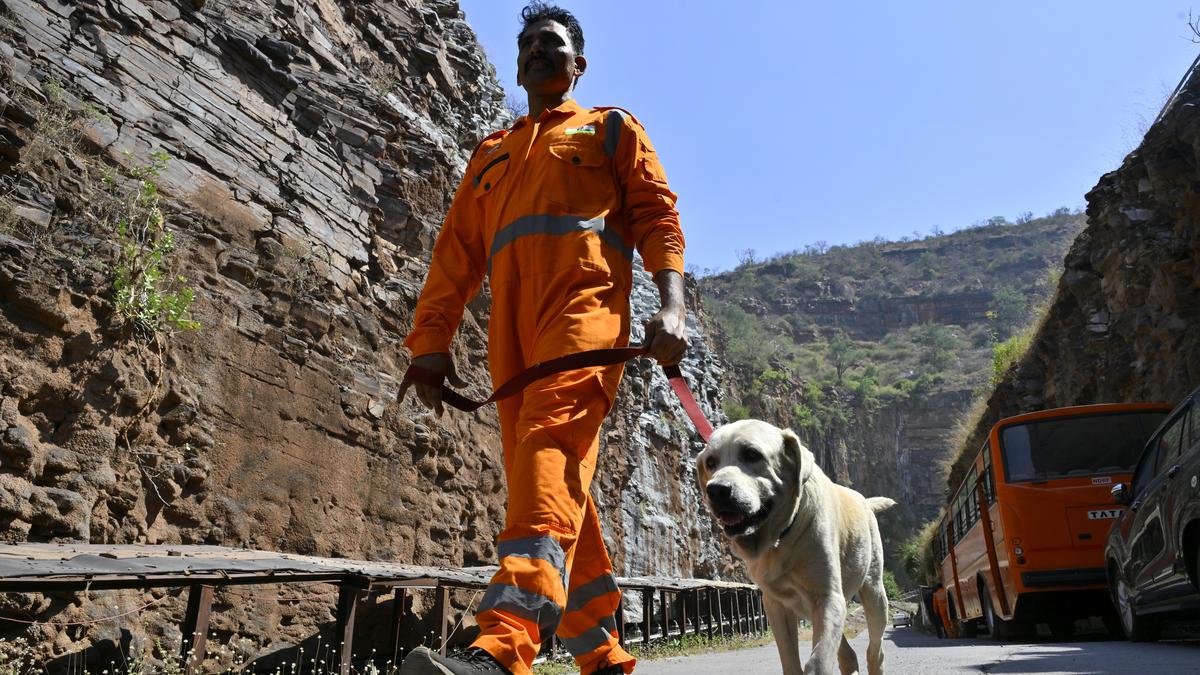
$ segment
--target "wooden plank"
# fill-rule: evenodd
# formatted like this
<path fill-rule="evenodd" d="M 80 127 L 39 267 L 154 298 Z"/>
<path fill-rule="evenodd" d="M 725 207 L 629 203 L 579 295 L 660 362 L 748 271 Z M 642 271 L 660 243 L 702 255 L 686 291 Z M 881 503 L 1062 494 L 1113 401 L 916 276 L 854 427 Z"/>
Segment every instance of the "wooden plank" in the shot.
<path fill-rule="evenodd" d="M 700 600 L 701 590 L 696 590 L 692 592 L 692 596 L 694 605 L 694 634 L 698 636 L 700 635 L 702 630 L 701 623 L 701 604 Z"/>
<path fill-rule="evenodd" d="M 447 654 L 450 622 L 449 618 L 450 614 L 450 588 L 447 586 L 439 585 L 438 599 L 440 623 L 440 654 L 444 656 Z"/>
<path fill-rule="evenodd" d="M 182 657 L 186 675 L 193 675 L 198 672 L 200 665 L 204 661 L 214 588 L 210 585 L 192 584 L 188 591 L 188 603 L 182 629 Z"/>
<path fill-rule="evenodd" d="M 339 585 L 339 592 L 336 615 L 334 652 L 337 656 L 336 661 L 339 665 L 339 675 L 350 675 L 353 646 L 353 636 L 356 612 L 362 589 L 350 584 L 343 583 Z"/>

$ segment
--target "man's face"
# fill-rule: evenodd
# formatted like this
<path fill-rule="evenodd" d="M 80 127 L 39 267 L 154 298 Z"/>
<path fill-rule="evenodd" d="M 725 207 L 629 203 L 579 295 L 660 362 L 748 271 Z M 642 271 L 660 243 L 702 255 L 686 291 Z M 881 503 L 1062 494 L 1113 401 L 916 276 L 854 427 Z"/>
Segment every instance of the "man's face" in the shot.
<path fill-rule="evenodd" d="M 577 77 L 581 75 L 586 67 L 586 61 L 582 55 L 576 54 L 565 26 L 551 20 L 543 20 L 529 26 L 520 36 L 518 42 L 518 65 L 517 82 L 531 94 L 544 95 L 559 95 L 569 90 Z"/>

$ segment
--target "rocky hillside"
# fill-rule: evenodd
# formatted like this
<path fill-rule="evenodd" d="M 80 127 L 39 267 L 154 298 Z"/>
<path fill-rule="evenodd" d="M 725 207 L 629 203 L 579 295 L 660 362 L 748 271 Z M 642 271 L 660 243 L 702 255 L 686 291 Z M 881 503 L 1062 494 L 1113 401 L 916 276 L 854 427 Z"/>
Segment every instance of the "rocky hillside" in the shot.
<path fill-rule="evenodd" d="M 1062 209 L 1046 217 L 1023 216 L 1016 224 L 1000 218 L 956 232 L 897 242 L 876 241 L 830 248 L 820 244 L 762 262 L 747 261 L 734 271 L 702 278 L 701 289 L 723 332 L 731 367 L 729 415 L 760 417 L 797 430 L 834 478 L 867 494 L 892 496 L 901 506 L 880 515 L 887 545 L 894 552 L 944 501 L 944 462 L 962 417 L 976 393 L 990 381 L 994 349 L 1027 325 L 1039 300 L 1049 293 L 1068 243 L 1083 226 L 1083 216 Z"/>
<path fill-rule="evenodd" d="M 1200 97 L 1200 78 L 1194 70 L 1162 116 L 1148 131 L 1140 146 L 1114 171 L 1105 175 L 1087 196 L 1087 226 L 1068 252 L 1063 274 L 1041 330 L 1034 337 L 1026 354 L 997 386 L 964 448 L 975 448 L 992 424 L 1004 417 L 1041 408 L 1111 401 L 1163 401 L 1175 403 L 1200 382 L 1200 199 L 1200 114 L 1194 102 Z M 961 454 L 949 481 L 956 486 L 962 477 Z"/>
<path fill-rule="evenodd" d="M 507 122 L 495 77 L 455 1 L 444 0 L 330 2 L 326 0 L 121 0 L 62 4 L 52 0 L 8 0 L 0 14 L 0 450 L 0 536 L 7 540 L 202 543 L 425 564 L 491 564 L 505 500 L 495 410 L 436 418 L 411 401 L 396 405 L 397 379 L 408 363 L 401 347 L 440 221 L 476 140 Z M 687 576 L 731 569 L 697 503 L 689 459 L 696 441 L 655 368 L 634 364 L 606 434 L 596 491 L 619 573 Z M 222 637 L 249 630 L 266 650 L 301 642 L 329 617 L 326 605 L 281 623 L 268 599 L 218 599 L 230 614 Z M 0 611 L 15 618 L 65 621 L 122 601 L 113 593 L 76 598 L 5 597 Z M 487 295 L 471 303 L 455 347 L 455 358 L 476 396 L 491 388 L 484 366 Z M 702 334 L 687 368 L 711 410 L 719 409 L 718 365 Z M 35 637 L 59 654 L 107 640 L 101 632 L 64 633 L 43 626 Z M 642 277 L 638 312 L 650 312 L 658 300 Z M 0 640 L 17 635 L 4 623 Z"/>

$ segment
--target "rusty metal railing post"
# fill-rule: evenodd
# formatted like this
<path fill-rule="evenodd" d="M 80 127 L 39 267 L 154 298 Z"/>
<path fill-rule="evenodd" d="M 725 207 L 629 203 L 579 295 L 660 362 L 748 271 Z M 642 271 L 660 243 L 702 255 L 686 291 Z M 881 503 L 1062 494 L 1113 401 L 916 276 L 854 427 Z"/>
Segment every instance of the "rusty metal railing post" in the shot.
<path fill-rule="evenodd" d="M 399 586 L 394 589 L 394 601 L 392 616 L 392 627 L 391 636 L 392 640 L 391 663 L 398 666 L 404 656 L 403 651 L 401 633 L 402 625 L 407 613 L 406 607 L 407 595 L 407 588 Z"/>
<path fill-rule="evenodd" d="M 354 585 L 353 581 L 343 581 L 339 586 L 339 591 L 336 611 L 335 650 L 340 675 L 349 675 L 351 668 L 355 619 L 357 607 L 362 589 Z"/>
<path fill-rule="evenodd" d="M 437 585 L 438 595 L 438 605 L 439 609 L 438 614 L 440 622 L 440 654 L 444 656 L 447 654 L 449 631 L 450 597 L 450 587 L 443 585 L 440 580 Z"/>
<path fill-rule="evenodd" d="M 651 631 L 653 612 L 653 588 L 642 588 L 643 598 L 643 643 L 648 646 L 651 641 Z"/>
<path fill-rule="evenodd" d="M 666 640 L 669 638 L 669 605 L 667 591 L 666 589 L 660 589 L 660 602 L 662 606 L 662 619 L 661 623 L 663 632 L 663 639 Z"/>
<path fill-rule="evenodd" d="M 688 605 L 689 595 L 688 591 L 682 591 L 676 594 L 681 606 L 680 613 L 680 637 L 682 642 L 687 632 L 688 610 Z"/>
<path fill-rule="evenodd" d="M 717 595 L 716 600 L 718 634 L 723 636 L 725 634 L 723 610 L 721 592 L 719 588 L 715 590 Z"/>
<path fill-rule="evenodd" d="M 742 633 L 741 611 L 740 604 L 741 589 L 736 587 L 733 591 L 732 613 L 733 615 L 732 619 L 731 632 L 732 635 L 737 635 Z"/>
<path fill-rule="evenodd" d="M 626 633 L 624 618 L 624 597 L 623 592 L 619 594 L 617 609 L 616 607 L 615 617 L 617 625 L 618 641 L 620 646 L 624 647 L 625 643 L 625 631 Z"/>
<path fill-rule="evenodd" d="M 704 593 L 707 607 L 706 619 L 707 639 L 711 642 L 713 635 L 713 601 L 712 596 L 713 592 L 713 588 L 706 588 Z"/>
<path fill-rule="evenodd" d="M 214 587 L 209 585 L 196 584 L 189 586 L 187 607 L 182 632 L 181 658 L 184 664 L 186 675 L 195 675 L 199 670 L 200 665 L 204 661 Z"/>

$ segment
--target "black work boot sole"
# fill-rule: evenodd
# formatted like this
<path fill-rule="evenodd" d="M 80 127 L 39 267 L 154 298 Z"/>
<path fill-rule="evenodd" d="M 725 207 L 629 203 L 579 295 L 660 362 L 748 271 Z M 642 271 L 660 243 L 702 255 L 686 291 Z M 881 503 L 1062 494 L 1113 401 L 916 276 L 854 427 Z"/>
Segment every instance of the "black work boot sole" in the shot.
<path fill-rule="evenodd" d="M 509 671 L 498 665 L 490 667 L 480 664 L 442 656 L 436 652 L 425 647 L 416 647 L 403 661 L 399 675 L 510 675 Z"/>

